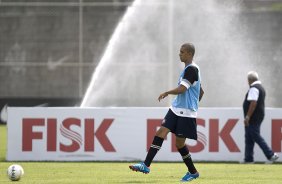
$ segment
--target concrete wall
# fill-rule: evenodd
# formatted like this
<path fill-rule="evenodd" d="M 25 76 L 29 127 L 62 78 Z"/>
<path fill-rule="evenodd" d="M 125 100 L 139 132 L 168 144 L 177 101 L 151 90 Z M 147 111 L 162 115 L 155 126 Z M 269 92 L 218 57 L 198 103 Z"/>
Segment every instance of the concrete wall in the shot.
<path fill-rule="evenodd" d="M 88 5 L 80 4 L 78 0 L 71 0 L 67 1 L 38 1 L 38 4 L 27 1 L 14 1 L 18 3 L 10 1 L 0 3 L 0 81 L 1 85 L 0 92 L 0 97 L 73 97 L 82 96 L 87 86 L 95 67 L 99 61 L 108 40 L 120 17 L 124 11 L 127 5 L 121 5 L 116 7 L 112 5 L 112 1 L 99 1 L 105 4 L 95 4 L 92 0 Z"/>
<path fill-rule="evenodd" d="M 1 0 L 0 6 L 0 98 L 23 97 L 83 97 L 87 87 L 91 79 L 92 74 L 102 55 L 106 45 L 114 29 L 131 0 L 125 0 L 121 1 L 115 0 L 87 0 L 83 1 L 75 0 L 40 0 L 35 1 L 23 0 L 19 1 Z M 282 86 L 280 82 L 282 66 L 281 62 L 282 54 L 282 11 L 257 11 L 245 10 L 239 17 L 240 21 L 244 22 L 252 33 L 252 38 L 246 41 L 246 45 L 249 41 L 254 45 L 251 49 L 259 53 L 259 57 L 253 59 L 254 65 L 260 66 L 259 74 L 274 79 L 269 83 L 265 84 L 272 99 L 273 107 L 282 107 L 282 99 L 280 93 Z M 213 102 L 211 101 L 204 106 L 212 106 Z M 274 85 L 276 90 L 272 90 Z"/>

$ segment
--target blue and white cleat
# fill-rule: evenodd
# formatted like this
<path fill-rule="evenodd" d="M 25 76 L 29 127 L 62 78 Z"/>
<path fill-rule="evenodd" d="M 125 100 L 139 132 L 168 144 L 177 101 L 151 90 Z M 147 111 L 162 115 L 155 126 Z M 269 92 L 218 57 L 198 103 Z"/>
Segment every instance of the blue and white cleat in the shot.
<path fill-rule="evenodd" d="M 192 173 L 187 172 L 183 178 L 182 177 L 181 182 L 188 182 L 199 177 L 199 173 L 197 172 L 194 174 L 190 174 Z"/>
<path fill-rule="evenodd" d="M 146 166 L 143 162 L 142 162 L 132 165 L 129 166 L 130 169 L 137 172 L 141 172 L 147 174 L 150 172 L 150 168 Z"/>

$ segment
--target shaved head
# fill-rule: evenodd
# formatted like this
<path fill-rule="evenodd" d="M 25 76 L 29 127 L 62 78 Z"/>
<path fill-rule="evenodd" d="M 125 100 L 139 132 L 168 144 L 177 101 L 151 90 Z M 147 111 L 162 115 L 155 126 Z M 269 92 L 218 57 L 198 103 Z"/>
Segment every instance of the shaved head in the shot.
<path fill-rule="evenodd" d="M 191 43 L 186 43 L 182 45 L 183 49 L 184 47 L 186 51 L 187 49 L 187 52 L 191 53 L 193 57 L 195 53 L 195 48 L 193 44 Z"/>

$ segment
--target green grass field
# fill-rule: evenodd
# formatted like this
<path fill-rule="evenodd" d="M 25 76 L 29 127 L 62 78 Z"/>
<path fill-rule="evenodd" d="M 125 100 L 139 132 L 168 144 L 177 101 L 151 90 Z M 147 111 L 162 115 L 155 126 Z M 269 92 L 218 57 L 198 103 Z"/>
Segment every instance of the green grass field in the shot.
<path fill-rule="evenodd" d="M 183 163 L 153 163 L 151 167 L 151 173 L 146 175 L 141 173 L 137 173 L 129 170 L 128 165 L 132 163 L 116 162 L 16 162 L 24 167 L 25 175 L 18 183 L 35 184 L 39 184 L 43 183 L 50 184 L 68 184 L 72 183 L 76 184 L 80 183 L 84 184 L 91 183 L 161 183 L 179 183 L 179 179 L 185 174 L 186 168 Z M 189 183 L 200 184 L 277 184 L 282 183 L 282 164 L 271 164 L 273 165 L 259 164 L 245 165 L 233 163 L 194 163 L 200 172 L 200 178 Z M 6 146 L 6 126 L 0 125 L 0 183 L 11 183 L 6 175 L 6 169 L 13 163 L 9 162 L 5 162 Z"/>

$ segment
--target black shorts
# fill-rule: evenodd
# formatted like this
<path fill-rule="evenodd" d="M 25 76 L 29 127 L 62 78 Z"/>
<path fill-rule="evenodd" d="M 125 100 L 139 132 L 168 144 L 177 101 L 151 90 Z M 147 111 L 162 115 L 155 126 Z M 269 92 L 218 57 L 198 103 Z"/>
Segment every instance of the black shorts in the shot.
<path fill-rule="evenodd" d="M 196 118 L 185 117 L 177 116 L 170 108 L 164 119 L 162 126 L 166 127 L 167 128 L 178 137 L 183 137 L 191 139 L 197 140 L 197 129 Z"/>

